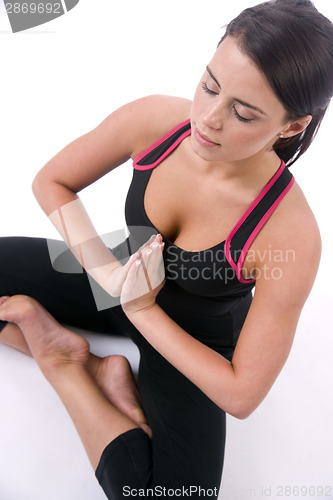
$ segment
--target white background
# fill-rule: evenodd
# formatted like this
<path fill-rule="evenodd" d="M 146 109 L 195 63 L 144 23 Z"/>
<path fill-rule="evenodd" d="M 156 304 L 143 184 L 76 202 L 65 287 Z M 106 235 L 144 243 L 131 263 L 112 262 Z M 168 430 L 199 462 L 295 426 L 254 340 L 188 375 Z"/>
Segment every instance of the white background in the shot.
<path fill-rule="evenodd" d="M 209 61 L 222 34 L 222 27 L 243 9 L 258 3 L 248 0 L 234 2 L 186 0 L 165 2 L 128 0 L 124 2 L 109 0 L 82 1 L 69 13 L 45 25 L 13 35 L 0 0 L 1 103 L 0 114 L 0 236 L 15 235 L 59 237 L 35 201 L 30 188 L 33 177 L 42 166 L 70 141 L 92 129 L 117 107 L 136 98 L 153 93 L 176 95 L 191 98 L 204 68 Z M 227 442 L 221 496 L 225 500 L 256 498 L 296 498 L 298 493 L 287 497 L 288 490 L 278 497 L 278 486 L 331 486 L 330 495 L 298 496 L 302 498 L 333 498 L 332 422 L 333 418 L 332 318 L 331 313 L 333 296 L 330 273 L 332 238 L 331 182 L 332 178 L 331 138 L 333 127 L 332 110 L 325 120 L 316 140 L 306 155 L 291 168 L 317 218 L 322 233 L 323 255 L 317 281 L 302 314 L 292 351 L 286 365 L 267 398 L 251 417 L 243 421 L 227 416 Z M 72 424 L 56 395 L 43 378 L 33 361 L 0 345 L 0 500 L 102 500 L 105 496 L 97 483 Z M 131 177 L 131 164 L 126 164 L 82 192 L 82 198 L 99 232 L 104 233 L 124 226 L 123 203 Z M 137 358 L 135 349 L 97 336 L 89 336 L 94 351 L 100 353 L 118 352 L 124 347 L 135 364 Z M 333 20 L 333 3 L 326 0 L 316 0 L 316 7 Z"/>

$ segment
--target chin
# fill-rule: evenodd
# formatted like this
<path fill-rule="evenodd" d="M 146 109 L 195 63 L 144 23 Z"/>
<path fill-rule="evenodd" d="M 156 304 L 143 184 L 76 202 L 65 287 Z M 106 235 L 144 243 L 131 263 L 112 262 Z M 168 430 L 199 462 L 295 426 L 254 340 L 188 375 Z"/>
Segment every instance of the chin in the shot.
<path fill-rule="evenodd" d="M 191 137 L 191 148 L 194 153 L 201 158 L 208 161 L 216 160 L 217 161 L 219 160 L 219 156 L 221 156 L 221 150 L 219 150 L 219 154 L 218 155 L 216 151 L 213 151 L 213 149 L 207 148 L 201 146 L 196 142 L 195 138 Z"/>

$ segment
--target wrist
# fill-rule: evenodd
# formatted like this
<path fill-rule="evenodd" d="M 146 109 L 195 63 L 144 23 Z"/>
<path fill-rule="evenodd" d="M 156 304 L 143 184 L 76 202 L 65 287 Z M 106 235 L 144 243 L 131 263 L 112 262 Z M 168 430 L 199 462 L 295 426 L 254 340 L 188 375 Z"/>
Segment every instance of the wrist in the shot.
<path fill-rule="evenodd" d="M 123 269 L 123 265 L 119 261 L 108 263 L 109 264 L 91 268 L 85 268 L 88 273 L 104 288 L 113 281 L 113 277 L 119 269 Z"/>
<path fill-rule="evenodd" d="M 131 307 L 131 302 L 123 304 L 122 305 L 123 310 L 127 317 L 133 324 L 136 322 L 140 322 L 140 320 L 148 321 L 147 320 L 148 318 L 155 314 L 155 312 L 159 310 L 160 309 L 159 305 L 155 302 L 149 305 L 150 306 L 143 307 L 139 309 Z"/>

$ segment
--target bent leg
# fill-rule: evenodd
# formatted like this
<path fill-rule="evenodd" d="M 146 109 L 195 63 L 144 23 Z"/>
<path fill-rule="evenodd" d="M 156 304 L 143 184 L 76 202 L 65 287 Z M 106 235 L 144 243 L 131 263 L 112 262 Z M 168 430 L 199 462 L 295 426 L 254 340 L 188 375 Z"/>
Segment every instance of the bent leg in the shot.
<path fill-rule="evenodd" d="M 76 327 L 110 334 L 125 335 L 122 330 L 113 311 L 118 307 L 98 311 L 87 274 L 82 268 L 78 268 L 78 263 L 64 242 L 56 241 L 60 254 L 52 265 L 49 253 L 47 240 L 42 238 L 16 237 L 0 238 L 0 296 L 10 296 L 20 294 L 32 297 L 44 306 L 47 310 L 57 321 Z M 0 325 L 0 332 L 6 323 L 2 321 Z M 67 272 L 59 272 L 58 268 Z"/>
<path fill-rule="evenodd" d="M 9 298 L 0 305 L 0 317 L 16 323 L 23 332 L 28 346 L 44 374 L 64 403 L 78 431 L 98 479 L 108 498 L 115 500 L 123 498 L 126 487 L 130 489 L 152 489 L 150 496 L 158 498 L 156 487 L 188 492 L 193 487 L 210 489 L 209 496 L 217 499 L 223 463 L 224 413 L 155 351 L 149 345 L 141 346 L 145 354 L 144 364 L 140 368 L 140 389 L 142 393 L 144 406 L 153 429 L 152 441 L 136 423 L 113 405 L 105 396 L 86 368 L 89 349 L 87 342 L 77 335 L 63 328 L 34 300 L 18 296 Z M 199 490 L 191 491 L 194 498 L 200 498 Z M 127 497 L 131 492 L 126 490 Z"/>
<path fill-rule="evenodd" d="M 138 429 L 138 425 L 120 410 L 110 403 L 90 374 L 87 368 L 89 357 L 89 345 L 85 339 L 67 330 L 60 325 L 34 300 L 23 296 L 15 296 L 2 301 L 0 308 L 0 317 L 5 320 L 16 324 L 22 332 L 29 348 L 44 375 L 58 394 L 70 415 L 77 429 L 92 465 L 96 469 L 103 451 L 109 443 L 121 434 L 133 429 Z"/>
<path fill-rule="evenodd" d="M 90 353 L 86 366 L 87 371 L 97 384 L 110 403 L 111 403 L 131 419 L 138 425 L 151 437 L 151 430 L 147 423 L 147 420 L 141 406 L 139 393 L 130 365 L 125 357 L 118 355 L 113 355 L 102 358 Z M 0 343 L 8 346 L 28 356 L 32 356 L 29 346 L 19 326 L 14 323 L 8 323 L 0 334 Z M 59 328 L 59 332 L 65 331 L 70 335 L 70 331 Z M 0 298 L 0 305 L 4 302 L 4 298 Z"/>
<path fill-rule="evenodd" d="M 128 321 L 121 308 L 97 312 L 86 276 L 61 274 L 53 270 L 50 264 L 45 242 L 38 240 L 29 241 L 26 252 L 22 252 L 24 264 L 20 256 L 12 257 L 14 250 L 22 248 L 21 238 L 7 245 L 4 260 L 0 242 L 0 265 L 3 269 L 4 281 L 0 273 L 0 293 L 7 295 L 22 293 L 33 296 L 42 302 L 59 321 L 76 326 L 112 333 L 126 331 L 140 348 L 141 356 L 139 379 L 139 387 L 142 404 L 153 432 L 152 440 L 136 425 L 112 439 L 114 429 L 109 433 L 110 421 L 107 420 L 100 446 L 93 459 L 95 464 L 104 442 L 106 445 L 96 471 L 96 475 L 109 498 L 122 498 L 122 484 L 142 488 L 158 485 L 173 488 L 194 485 L 218 488 L 222 473 L 225 427 L 225 415 L 194 386 L 155 351 Z M 82 399 L 96 397 L 95 388 L 100 394 L 101 389 L 91 378 L 86 366 L 71 366 L 67 377 L 62 377 L 61 373 L 66 371 L 66 366 L 57 366 L 59 374 L 54 376 L 55 381 L 66 380 L 57 390 L 64 399 L 72 399 L 68 404 L 73 404 L 74 408 L 68 407 L 74 418 L 81 419 L 84 408 L 75 416 L 77 395 Z M 82 385 L 82 380 L 86 380 L 91 392 L 83 394 L 75 387 Z M 36 289 L 31 293 L 30 275 L 33 280 L 37 273 L 41 272 Z M 110 415 L 105 404 L 115 407 L 107 397 L 102 404 L 102 414 Z M 73 380 L 70 393 L 61 394 L 66 390 L 67 381 L 73 372 Z M 99 422 L 94 411 L 91 417 L 94 426 L 99 427 Z M 14 272 L 14 278 L 7 275 L 8 261 Z M 97 396 L 96 402 L 98 406 L 101 401 Z M 26 246 L 26 238 L 22 243 Z M 13 287 L 9 291 L 7 285 Z"/>
<path fill-rule="evenodd" d="M 99 311 L 97 309 L 88 278 L 85 272 L 78 273 L 70 272 L 77 264 L 76 260 L 63 242 L 55 242 L 61 251 L 55 266 L 68 271 L 60 272 L 54 269 L 49 256 L 47 240 L 39 238 L 16 237 L 0 238 L 0 295 L 10 295 L 23 294 L 32 297 L 44 305 L 51 314 L 59 321 L 74 326 L 110 334 L 125 335 L 128 328 L 133 328 L 131 324 L 121 322 L 115 308 Z M 132 419 L 150 435 L 151 431 L 147 424 L 147 420 L 141 407 L 139 393 L 129 364 L 123 356 L 109 356 L 103 359 L 90 354 L 87 366 L 89 372 L 110 402 Z M 15 324 L 0 320 L 0 342 L 30 356 L 32 355 L 20 328 Z"/>

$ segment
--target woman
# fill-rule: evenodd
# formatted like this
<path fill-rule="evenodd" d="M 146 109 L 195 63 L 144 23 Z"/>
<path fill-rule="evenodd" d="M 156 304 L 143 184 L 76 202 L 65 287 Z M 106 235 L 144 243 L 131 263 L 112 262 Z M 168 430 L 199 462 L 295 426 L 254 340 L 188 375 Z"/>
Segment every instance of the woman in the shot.
<path fill-rule="evenodd" d="M 34 181 L 33 189 L 37 199 L 88 274 L 76 274 L 71 252 L 59 251 L 52 268 L 46 240 L 6 238 L 1 243 L 1 342 L 31 354 L 63 401 L 79 433 L 99 481 L 108 498 L 120 498 L 149 490 L 149 495 L 218 496 L 223 464 L 226 412 L 242 420 L 251 414 L 265 398 L 288 357 L 299 316 L 314 281 L 320 258 L 320 236 L 314 216 L 288 168 L 307 149 L 319 127 L 333 93 L 333 24 L 317 12 L 309 0 L 268 2 L 246 10 L 230 23 L 198 86 L 193 101 L 154 95 L 131 103 L 112 113 L 94 130 L 71 143 L 45 165 Z M 131 157 L 134 161 L 133 179 L 126 202 L 126 218 L 130 231 L 129 239 L 109 251 L 99 239 L 76 193 Z M 130 336 L 141 350 L 138 390 L 125 357 L 113 356 L 102 359 L 90 354 L 88 342 L 62 327 L 57 321 L 110 333 L 121 330 Z M 100 305 L 105 296 L 115 298 L 106 310 Z M 98 292 L 95 305 L 90 288 L 90 282 Z M 271 259 L 275 252 L 281 256 L 278 267 Z"/>

